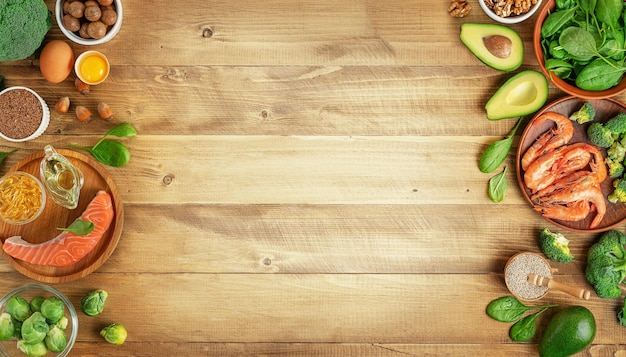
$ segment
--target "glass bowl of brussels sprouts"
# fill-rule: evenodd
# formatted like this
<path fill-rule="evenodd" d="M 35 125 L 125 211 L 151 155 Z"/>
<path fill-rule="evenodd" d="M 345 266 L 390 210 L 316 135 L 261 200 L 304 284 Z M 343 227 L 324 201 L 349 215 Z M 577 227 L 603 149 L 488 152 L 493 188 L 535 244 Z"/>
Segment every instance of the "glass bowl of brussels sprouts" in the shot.
<path fill-rule="evenodd" d="M 56 289 L 42 284 L 26 284 L 10 291 L 0 299 L 0 356 L 67 356 L 75 343 L 78 331 L 78 317 L 75 309 L 69 299 Z"/>

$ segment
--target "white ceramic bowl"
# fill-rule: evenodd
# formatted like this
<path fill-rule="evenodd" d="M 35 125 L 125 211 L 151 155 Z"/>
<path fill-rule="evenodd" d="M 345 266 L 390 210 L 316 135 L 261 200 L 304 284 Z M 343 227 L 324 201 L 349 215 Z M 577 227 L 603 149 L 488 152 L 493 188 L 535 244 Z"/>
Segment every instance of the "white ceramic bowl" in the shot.
<path fill-rule="evenodd" d="M 0 137 L 8 141 L 15 142 L 23 142 L 35 139 L 43 134 L 47 128 L 49 124 L 50 118 L 50 112 L 49 108 L 46 103 L 36 92 L 29 88 L 20 86 L 14 86 L 5 89 L 0 92 L 0 96 L 4 94 L 9 91 L 16 90 L 20 89 L 25 90 L 34 94 L 41 104 L 42 110 L 42 117 L 41 122 L 39 126 L 32 134 L 27 137 L 23 138 L 13 138 L 9 137 L 0 131 Z"/>
<path fill-rule="evenodd" d="M 529 11 L 523 14 L 519 15 L 515 15 L 507 17 L 502 17 L 498 15 L 492 10 L 485 5 L 485 0 L 478 0 L 479 4 L 484 12 L 492 19 L 498 22 L 505 24 L 514 24 L 522 22 L 529 18 L 540 8 L 542 0 L 537 0 L 537 3 L 532 6 Z"/>
<path fill-rule="evenodd" d="M 74 71 L 77 77 L 83 82 L 90 85 L 96 85 L 102 83 L 108 76 L 110 72 L 110 64 L 107 57 L 102 53 L 98 51 L 93 50 L 89 50 L 82 53 L 78 56 L 74 64 Z M 101 69 L 103 73 L 99 73 L 100 76 L 94 80 L 93 78 L 88 78 L 82 73 L 81 68 L 84 62 L 91 57 L 96 57 L 100 59 L 104 64 L 103 68 Z M 87 67 L 91 67 L 88 64 Z"/>
<path fill-rule="evenodd" d="M 64 15 L 63 8 L 63 4 L 64 0 L 56 0 L 55 13 L 57 24 L 65 36 L 73 42 L 83 45 L 97 45 L 105 43 L 109 41 L 115 37 L 119 31 L 122 25 L 123 13 L 121 0 L 114 0 L 113 2 L 117 15 L 117 21 L 108 31 L 104 37 L 100 39 L 87 39 L 83 38 L 77 34 L 68 30 L 63 26 L 62 21 Z"/>
<path fill-rule="evenodd" d="M 27 284 L 16 288 L 10 291 L 0 299 L 0 313 L 5 311 L 5 307 L 8 300 L 15 296 L 20 296 L 29 301 L 36 296 L 41 296 L 45 298 L 55 296 L 64 302 L 65 308 L 65 315 L 68 320 L 68 325 L 65 331 L 67 335 L 67 344 L 65 349 L 58 353 L 48 352 L 45 356 L 54 357 L 63 357 L 68 355 L 72 349 L 77 337 L 78 331 L 78 318 L 77 313 L 70 300 L 59 291 L 53 287 L 41 284 L 33 283 L 35 284 Z M 4 341 L 0 341 L 0 356 L 15 357 L 21 357 L 26 356 L 23 352 L 19 351 L 16 346 L 17 340 L 14 338 Z"/>

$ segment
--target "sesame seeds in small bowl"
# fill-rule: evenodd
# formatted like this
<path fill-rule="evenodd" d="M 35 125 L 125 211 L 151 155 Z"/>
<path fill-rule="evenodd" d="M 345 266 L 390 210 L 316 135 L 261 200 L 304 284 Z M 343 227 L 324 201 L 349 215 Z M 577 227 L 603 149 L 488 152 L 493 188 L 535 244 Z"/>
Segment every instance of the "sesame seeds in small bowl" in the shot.
<path fill-rule="evenodd" d="M 8 141 L 15 142 L 25 142 L 36 138 L 40 136 L 44 133 L 48 126 L 50 118 L 50 112 L 46 103 L 36 92 L 29 88 L 17 86 L 7 88 L 0 92 L 0 137 Z"/>

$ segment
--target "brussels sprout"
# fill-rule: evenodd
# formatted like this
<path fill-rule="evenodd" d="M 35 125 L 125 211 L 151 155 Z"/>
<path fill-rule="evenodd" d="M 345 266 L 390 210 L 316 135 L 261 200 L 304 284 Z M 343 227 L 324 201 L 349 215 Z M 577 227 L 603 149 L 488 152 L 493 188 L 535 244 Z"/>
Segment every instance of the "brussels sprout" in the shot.
<path fill-rule="evenodd" d="M 21 351 L 28 356 L 35 357 L 40 357 L 46 355 L 48 351 L 46 346 L 44 342 L 42 341 L 32 344 L 27 343 L 23 340 L 19 340 L 17 343 L 17 348 Z"/>
<path fill-rule="evenodd" d="M 100 314 L 103 310 L 105 302 L 108 296 L 107 292 L 103 290 L 95 290 L 88 293 L 81 301 L 81 309 L 86 315 L 91 316 L 95 316 Z"/>
<path fill-rule="evenodd" d="M 14 330 L 13 337 L 19 340 L 20 339 L 22 339 L 21 330 L 23 323 L 23 322 L 18 320 L 12 319 L 12 321 L 14 325 Z"/>
<path fill-rule="evenodd" d="M 36 296 L 29 302 L 31 312 L 33 313 L 41 310 L 41 305 L 45 299 L 43 296 Z"/>
<path fill-rule="evenodd" d="M 28 344 L 34 344 L 43 341 L 49 329 L 49 327 L 46 320 L 40 312 L 35 312 L 28 318 L 24 321 L 21 330 L 22 337 L 24 341 Z"/>
<path fill-rule="evenodd" d="M 10 314 L 15 320 L 23 321 L 29 317 L 31 313 L 30 310 L 30 306 L 28 302 L 23 298 L 19 296 L 14 296 L 7 301 L 6 306 L 6 312 Z"/>
<path fill-rule="evenodd" d="M 67 337 L 65 332 L 56 325 L 52 325 L 51 329 L 48 332 L 44 340 L 46 346 L 50 351 L 55 352 L 61 352 L 66 347 L 67 343 Z"/>
<path fill-rule="evenodd" d="M 5 312 L 1 314 L 0 315 L 0 340 L 7 340 L 13 337 L 15 326 L 12 319 L 11 315 Z"/>
<path fill-rule="evenodd" d="M 51 323 L 56 323 L 60 318 L 64 316 L 65 308 L 64 304 L 62 300 L 55 296 L 52 296 L 47 298 L 42 302 L 41 307 L 41 314 Z"/>
<path fill-rule="evenodd" d="M 120 345 L 124 343 L 127 337 L 127 330 L 123 326 L 119 324 L 114 323 L 104 328 L 100 331 L 100 335 L 108 342 L 115 345 Z"/>
<path fill-rule="evenodd" d="M 56 326 L 63 330 L 64 330 L 67 328 L 69 321 L 67 317 L 64 316 L 55 323 Z"/>

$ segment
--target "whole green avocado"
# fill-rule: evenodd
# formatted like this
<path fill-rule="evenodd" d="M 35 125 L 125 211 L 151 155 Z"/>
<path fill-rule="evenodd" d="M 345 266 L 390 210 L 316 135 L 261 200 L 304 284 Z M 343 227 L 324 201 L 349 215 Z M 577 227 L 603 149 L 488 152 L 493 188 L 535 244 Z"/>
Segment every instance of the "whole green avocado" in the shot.
<path fill-rule="evenodd" d="M 583 350 L 589 346 L 595 338 L 596 330 L 596 324 L 595 319 L 591 311 L 582 306 L 569 306 L 556 313 L 547 325 L 540 342 L 539 349 L 539 353 L 541 357 L 566 357 L 577 353 Z"/>

